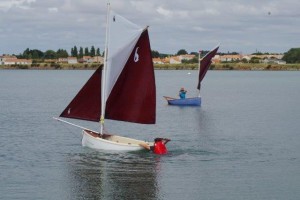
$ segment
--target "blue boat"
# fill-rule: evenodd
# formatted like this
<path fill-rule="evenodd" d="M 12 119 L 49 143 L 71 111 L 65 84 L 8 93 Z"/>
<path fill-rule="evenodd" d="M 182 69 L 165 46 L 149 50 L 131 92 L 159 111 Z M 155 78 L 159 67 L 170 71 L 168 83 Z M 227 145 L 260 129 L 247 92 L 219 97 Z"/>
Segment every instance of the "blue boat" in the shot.
<path fill-rule="evenodd" d="M 164 97 L 168 102 L 169 105 L 187 106 L 201 106 L 201 97 L 197 97 L 181 99 L 177 99 L 170 97 L 168 97 L 164 96 Z"/>
<path fill-rule="evenodd" d="M 198 81 L 197 88 L 199 91 L 199 97 L 185 98 L 184 97 L 179 99 L 165 96 L 164 97 L 167 101 L 169 106 L 170 105 L 187 106 L 201 106 L 201 99 L 200 94 L 201 82 L 205 76 L 212 62 L 212 59 L 216 54 L 218 50 L 219 46 L 217 46 L 217 47 L 207 53 L 201 60 L 199 59 L 199 68 Z M 200 51 L 199 53 L 199 57 L 200 59 Z"/>

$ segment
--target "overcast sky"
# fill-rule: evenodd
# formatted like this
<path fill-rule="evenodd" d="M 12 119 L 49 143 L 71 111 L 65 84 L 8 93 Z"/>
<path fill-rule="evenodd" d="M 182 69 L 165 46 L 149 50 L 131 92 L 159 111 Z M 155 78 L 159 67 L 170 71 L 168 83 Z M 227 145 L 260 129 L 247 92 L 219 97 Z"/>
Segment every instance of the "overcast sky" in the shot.
<path fill-rule="evenodd" d="M 112 9 L 119 14 L 142 27 L 149 25 L 151 48 L 160 52 L 174 54 L 180 49 L 184 49 L 191 53 L 200 50 L 209 50 L 220 43 L 220 52 L 237 52 L 245 54 L 256 52 L 283 53 L 294 47 L 300 47 L 300 0 L 211 0 L 207 1 L 201 0 L 110 0 Z M 103 51 L 105 38 L 106 0 L 0 0 L 0 54 L 20 54 L 27 48 L 45 51 L 50 49 L 56 51 L 60 48 L 65 49 L 70 52 L 71 48 L 75 46 L 85 48 L 93 45 Z"/>

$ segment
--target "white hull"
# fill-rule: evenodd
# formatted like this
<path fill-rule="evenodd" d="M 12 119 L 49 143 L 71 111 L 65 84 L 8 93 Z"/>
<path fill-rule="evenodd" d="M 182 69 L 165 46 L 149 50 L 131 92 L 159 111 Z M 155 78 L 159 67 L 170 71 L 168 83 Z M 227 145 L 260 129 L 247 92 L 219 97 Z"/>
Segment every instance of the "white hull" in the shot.
<path fill-rule="evenodd" d="M 145 141 L 133 139 L 130 138 L 113 135 L 104 135 L 104 137 L 100 137 L 98 136 L 94 133 L 89 131 L 83 130 L 82 132 L 83 136 L 82 141 L 82 146 L 84 146 L 95 149 L 102 150 L 106 150 L 127 151 L 137 151 L 145 149 L 138 144 L 145 143 Z M 152 145 L 154 144 L 152 143 L 146 142 L 147 144 Z"/>

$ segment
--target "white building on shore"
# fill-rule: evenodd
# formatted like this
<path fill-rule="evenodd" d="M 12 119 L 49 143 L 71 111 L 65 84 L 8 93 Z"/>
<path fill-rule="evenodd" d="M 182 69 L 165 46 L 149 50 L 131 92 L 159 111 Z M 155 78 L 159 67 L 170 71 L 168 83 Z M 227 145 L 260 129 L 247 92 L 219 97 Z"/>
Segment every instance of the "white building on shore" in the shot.
<path fill-rule="evenodd" d="M 6 55 L 2 55 L 1 57 L 0 55 L 0 65 L 28 65 L 32 64 L 32 60 L 28 59 L 19 59 L 15 56 Z"/>

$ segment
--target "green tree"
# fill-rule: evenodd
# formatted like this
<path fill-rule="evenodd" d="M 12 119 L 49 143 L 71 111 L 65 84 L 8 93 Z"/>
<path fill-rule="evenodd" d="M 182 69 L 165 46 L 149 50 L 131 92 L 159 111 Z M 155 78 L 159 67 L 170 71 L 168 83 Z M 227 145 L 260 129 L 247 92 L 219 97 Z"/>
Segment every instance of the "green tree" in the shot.
<path fill-rule="evenodd" d="M 192 52 L 189 54 L 197 56 L 199 55 L 199 52 Z"/>
<path fill-rule="evenodd" d="M 32 50 L 31 51 L 28 47 L 23 53 L 23 56 L 21 57 L 28 59 L 42 59 L 44 57 L 44 53 L 41 51 L 36 49 Z"/>
<path fill-rule="evenodd" d="M 94 46 L 91 47 L 90 56 L 94 57 L 96 55 L 95 48 Z"/>
<path fill-rule="evenodd" d="M 160 56 L 159 52 L 154 50 L 151 50 L 151 54 L 153 58 L 159 58 Z"/>
<path fill-rule="evenodd" d="M 22 58 L 29 59 L 29 57 L 30 51 L 28 47 L 23 53 Z"/>
<path fill-rule="evenodd" d="M 245 58 L 244 58 L 240 61 L 243 63 L 248 63 L 248 60 Z"/>
<path fill-rule="evenodd" d="M 76 46 L 74 46 L 74 57 L 78 57 L 78 50 Z"/>
<path fill-rule="evenodd" d="M 89 51 L 88 47 L 86 47 L 84 53 L 85 56 L 89 56 L 90 54 L 89 55 Z"/>
<path fill-rule="evenodd" d="M 100 48 L 97 48 L 96 52 L 96 56 L 100 56 Z"/>
<path fill-rule="evenodd" d="M 261 59 L 259 57 L 255 57 L 255 56 L 251 58 L 249 62 L 250 63 L 259 63 Z"/>
<path fill-rule="evenodd" d="M 195 57 L 189 60 L 185 59 L 182 60 L 182 63 L 192 64 L 193 63 L 198 63 L 199 62 L 198 57 L 199 56 L 195 56 Z"/>
<path fill-rule="evenodd" d="M 78 57 L 78 51 L 76 46 L 75 45 L 72 49 L 71 47 L 71 56 L 74 57 Z"/>
<path fill-rule="evenodd" d="M 200 57 L 202 58 L 210 51 L 206 50 L 202 50 L 201 52 L 200 50 Z M 198 54 L 198 56 L 199 56 L 199 55 Z"/>
<path fill-rule="evenodd" d="M 259 51 L 256 51 L 258 52 L 251 54 L 254 55 L 263 55 L 263 53 Z"/>
<path fill-rule="evenodd" d="M 184 49 L 180 49 L 177 53 L 176 55 L 184 55 L 189 53 Z"/>
<path fill-rule="evenodd" d="M 44 55 L 44 58 L 47 59 L 53 59 L 57 58 L 57 55 L 55 51 L 51 50 L 47 50 Z"/>
<path fill-rule="evenodd" d="M 161 58 L 163 58 L 168 57 L 173 55 L 169 54 L 160 53 L 159 56 Z"/>
<path fill-rule="evenodd" d="M 32 55 L 32 59 L 39 59 L 39 55 L 37 51 L 33 51 L 31 55 Z"/>
<path fill-rule="evenodd" d="M 58 49 L 56 53 L 57 58 L 67 58 L 69 55 L 67 51 L 63 49 Z"/>
<path fill-rule="evenodd" d="M 32 55 L 32 59 L 40 59 L 44 58 L 44 53 L 41 51 L 37 49 L 33 49 L 35 50 L 30 50 L 30 54 Z"/>
<path fill-rule="evenodd" d="M 300 48 L 291 48 L 288 52 L 284 53 L 284 55 L 282 59 L 288 63 L 300 63 Z"/>
<path fill-rule="evenodd" d="M 83 47 L 80 47 L 79 54 L 79 58 L 82 58 L 84 54 L 83 53 Z"/>

